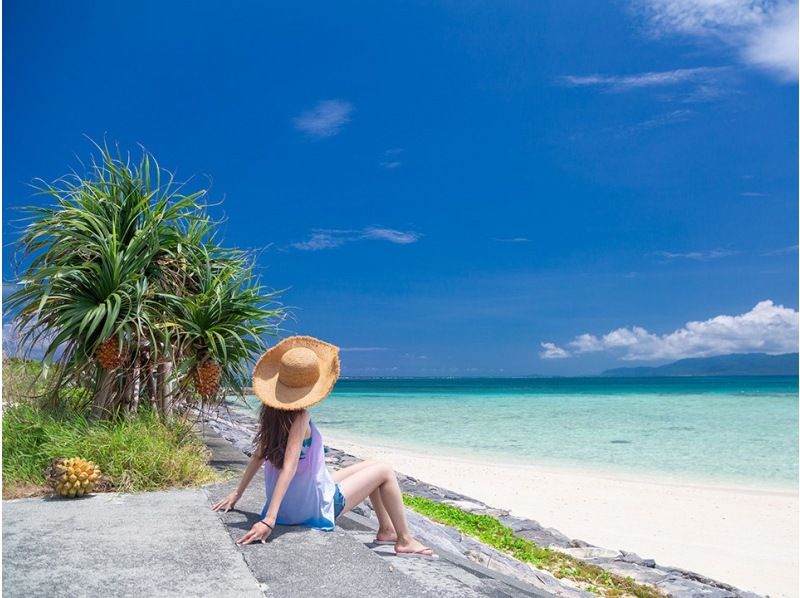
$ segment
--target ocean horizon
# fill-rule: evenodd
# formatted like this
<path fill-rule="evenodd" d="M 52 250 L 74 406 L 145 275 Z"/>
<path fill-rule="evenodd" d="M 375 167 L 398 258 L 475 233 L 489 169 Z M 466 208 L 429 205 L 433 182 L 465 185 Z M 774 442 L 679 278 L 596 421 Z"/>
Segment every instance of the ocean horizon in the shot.
<path fill-rule="evenodd" d="M 329 398 L 312 408 L 312 417 L 324 434 L 352 441 L 443 456 L 598 472 L 678 478 L 689 481 L 792 488 L 798 481 L 798 378 L 791 376 L 739 376 L 731 377 L 610 378 L 602 377 L 426 378 L 341 378 Z M 240 407 L 255 414 L 259 401 L 250 395 Z"/>

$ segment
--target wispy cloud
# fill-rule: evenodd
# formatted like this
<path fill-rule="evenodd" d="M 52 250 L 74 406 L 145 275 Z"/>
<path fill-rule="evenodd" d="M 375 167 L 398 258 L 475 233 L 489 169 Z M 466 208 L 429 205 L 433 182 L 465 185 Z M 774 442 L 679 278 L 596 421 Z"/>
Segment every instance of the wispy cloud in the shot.
<path fill-rule="evenodd" d="M 758 192 L 746 191 L 748 192 L 742 192 L 738 195 L 745 197 L 767 197 L 768 195 L 764 193 Z"/>
<path fill-rule="evenodd" d="M 361 238 L 366 239 L 386 241 L 397 244 L 408 244 L 416 242 L 422 236 L 418 233 L 413 231 L 400 231 L 392 229 L 379 227 L 368 227 L 363 229 Z"/>
<path fill-rule="evenodd" d="M 540 358 L 545 359 L 560 359 L 570 357 L 570 353 L 566 350 L 550 342 L 542 342 L 540 344 L 543 350 L 539 354 Z"/>
<path fill-rule="evenodd" d="M 688 121 L 694 113 L 690 110 L 680 109 L 657 115 L 652 118 L 629 125 L 622 126 L 610 129 L 617 137 L 628 137 L 643 132 L 663 127 Z"/>
<path fill-rule="evenodd" d="M 3 323 L 2 330 L 2 347 L 3 353 L 9 356 L 16 356 L 37 359 L 42 359 L 50 345 L 54 341 L 55 333 L 48 332 L 40 328 L 33 335 L 25 339 L 25 336 L 31 332 L 32 324 L 23 329 L 18 321 Z M 57 358 L 60 354 L 60 349 L 54 354 Z"/>
<path fill-rule="evenodd" d="M 761 255 L 770 257 L 775 256 L 779 256 L 792 254 L 796 254 L 798 251 L 798 245 L 797 244 L 793 245 L 784 247 L 763 252 Z"/>
<path fill-rule="evenodd" d="M 336 229 L 312 229 L 309 239 L 293 243 L 289 246 L 295 249 L 307 251 L 315 251 L 339 247 L 349 242 L 362 241 L 382 241 L 402 245 L 414 243 L 419 240 L 422 235 L 414 231 L 404 231 L 376 226 L 371 226 L 358 230 Z"/>
<path fill-rule="evenodd" d="M 798 311 L 766 300 L 758 303 L 749 311 L 740 315 L 719 315 L 703 321 L 691 321 L 671 333 L 659 335 L 638 326 L 619 328 L 600 336 L 584 334 L 578 336 L 567 344 L 574 354 L 603 351 L 619 352 L 622 360 L 661 360 L 711 356 L 735 353 L 758 352 L 777 354 L 798 351 Z M 542 343 L 546 353 L 552 354 L 549 358 L 570 356 L 569 352 L 552 343 Z"/>
<path fill-rule="evenodd" d="M 726 70 L 726 67 L 697 67 L 662 71 L 645 72 L 623 75 L 594 74 L 586 75 L 569 75 L 561 77 L 561 82 L 566 85 L 577 87 L 596 87 L 615 92 L 623 92 L 645 88 L 669 86 L 706 79 L 717 76 Z"/>
<path fill-rule="evenodd" d="M 532 241 L 528 238 L 522 237 L 513 237 L 509 238 L 498 238 L 492 239 L 497 242 L 508 243 L 528 243 Z"/>
<path fill-rule="evenodd" d="M 348 102 L 334 99 L 319 102 L 315 107 L 302 113 L 297 117 L 293 121 L 296 128 L 310 136 L 318 138 L 325 138 L 333 136 L 339 133 L 344 125 L 350 121 L 354 106 Z"/>
<path fill-rule="evenodd" d="M 403 161 L 399 159 L 404 150 L 403 148 L 391 148 L 384 151 L 384 160 L 379 163 L 383 168 L 390 169 L 396 169 L 403 165 Z"/>
<path fill-rule="evenodd" d="M 769 72 L 783 80 L 796 81 L 798 77 L 798 4 L 792 0 L 632 0 L 633 10 L 644 18 L 652 35 L 661 38 L 671 36 L 695 39 L 703 43 L 715 43 L 737 51 L 741 61 Z"/>
<path fill-rule="evenodd" d="M 682 252 L 660 251 L 653 252 L 649 255 L 657 256 L 669 260 L 684 259 L 698 261 L 707 261 L 731 256 L 739 254 L 739 252 L 725 249 L 713 249 L 711 250 Z"/>

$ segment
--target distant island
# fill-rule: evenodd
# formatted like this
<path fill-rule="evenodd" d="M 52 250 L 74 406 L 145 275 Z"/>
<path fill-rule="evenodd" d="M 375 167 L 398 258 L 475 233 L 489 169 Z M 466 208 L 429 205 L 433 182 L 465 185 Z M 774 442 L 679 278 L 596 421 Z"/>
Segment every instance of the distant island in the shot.
<path fill-rule="evenodd" d="M 610 369 L 603 372 L 600 376 L 609 377 L 647 377 L 670 376 L 739 376 L 798 375 L 798 353 L 791 353 L 775 355 L 760 353 L 750 353 L 746 354 L 733 354 L 702 358 L 690 358 L 679 360 L 669 364 L 653 367 L 627 367 Z"/>

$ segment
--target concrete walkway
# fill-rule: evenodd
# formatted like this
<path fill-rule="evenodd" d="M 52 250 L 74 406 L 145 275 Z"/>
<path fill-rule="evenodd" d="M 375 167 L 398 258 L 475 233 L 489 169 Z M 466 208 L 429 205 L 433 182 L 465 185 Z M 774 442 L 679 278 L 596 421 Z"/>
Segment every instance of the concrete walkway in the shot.
<path fill-rule="evenodd" d="M 232 596 L 262 598 L 263 594 L 256 580 L 216 515 L 209 509 L 206 495 L 201 489 L 136 494 L 99 494 L 80 499 L 23 499 L 3 502 L 3 563 L 2 594 L 7 597 L 57 597 Z"/>
<path fill-rule="evenodd" d="M 267 543 L 238 547 L 234 542 L 256 521 L 264 500 L 263 475 L 258 474 L 233 512 L 216 514 L 210 505 L 236 486 L 238 479 L 197 489 L 131 494 L 99 494 L 80 499 L 39 498 L 3 501 L 3 597 L 129 597 L 190 596 L 246 598 L 308 596 L 472 597 L 477 596 L 510 597 L 546 596 L 541 592 L 454 555 L 441 554 L 442 560 L 435 562 L 396 558 L 391 552 L 369 545 L 374 533 L 368 521 L 352 514 L 333 532 L 279 526 Z M 247 457 L 211 431 L 206 439 L 215 454 L 212 463 L 216 468 L 241 470 Z"/>

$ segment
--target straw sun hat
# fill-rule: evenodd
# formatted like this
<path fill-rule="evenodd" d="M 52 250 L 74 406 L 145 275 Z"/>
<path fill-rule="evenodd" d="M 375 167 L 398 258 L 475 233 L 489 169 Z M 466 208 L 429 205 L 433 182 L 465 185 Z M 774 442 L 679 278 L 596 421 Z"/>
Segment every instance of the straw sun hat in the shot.
<path fill-rule="evenodd" d="M 313 337 L 295 336 L 283 340 L 263 354 L 255 366 L 253 374 L 253 391 L 265 405 L 281 410 L 297 410 L 309 407 L 321 401 L 330 393 L 339 375 L 339 348 Z"/>

